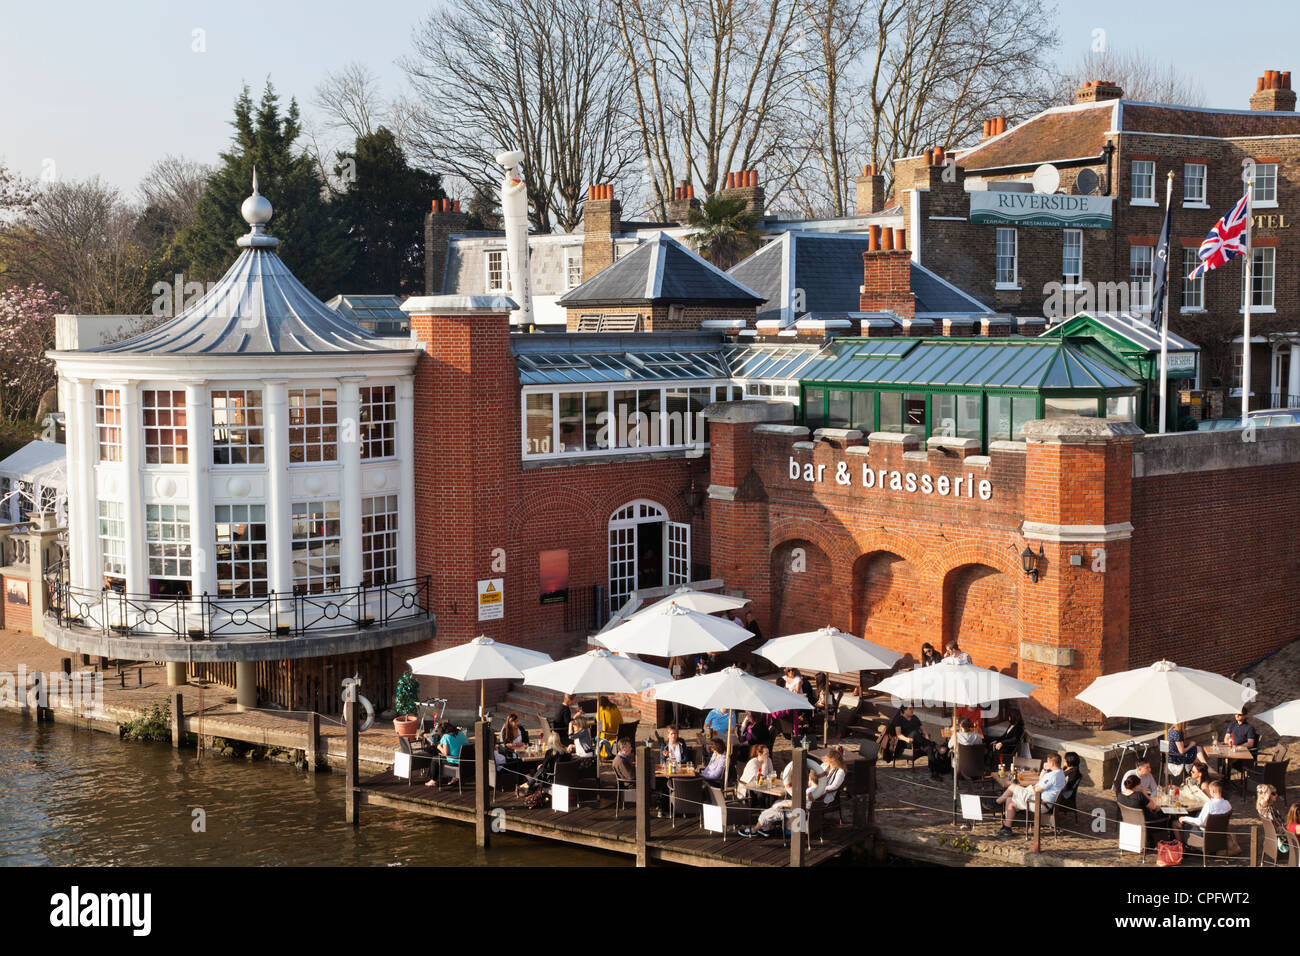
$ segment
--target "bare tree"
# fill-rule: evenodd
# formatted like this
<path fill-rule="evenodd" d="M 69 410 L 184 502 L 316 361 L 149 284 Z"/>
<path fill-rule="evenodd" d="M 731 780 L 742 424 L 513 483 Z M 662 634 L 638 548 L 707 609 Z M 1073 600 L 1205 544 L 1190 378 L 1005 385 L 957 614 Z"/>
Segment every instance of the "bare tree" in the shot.
<path fill-rule="evenodd" d="M 530 218 L 533 229 L 571 231 L 579 224 L 587 185 L 618 180 L 637 159 L 633 133 L 620 111 L 630 83 L 611 26 L 600 15 L 605 0 L 453 0 L 446 7 L 433 13 L 415 30 L 413 52 L 401 62 L 414 87 L 416 114 L 407 113 L 411 152 L 435 171 L 464 183 L 470 192 L 493 188 L 501 175 L 493 156 L 502 149 L 521 148 L 529 184 Z"/>
<path fill-rule="evenodd" d="M 323 114 L 326 128 L 334 130 L 348 129 L 354 138 L 372 135 L 375 127 L 385 123 L 387 108 L 383 100 L 377 76 L 370 68 L 359 62 L 354 61 L 339 69 L 327 72 L 323 81 L 316 88 L 312 104 Z"/>
<path fill-rule="evenodd" d="M 1194 106 L 1206 106 L 1206 91 L 1195 78 L 1181 72 L 1172 64 L 1162 62 L 1141 50 L 1127 51 L 1110 48 L 1102 51 L 1091 51 L 1077 59 L 1059 78 L 1057 99 L 1060 103 L 1073 103 L 1075 91 L 1085 83 L 1094 80 L 1110 80 L 1122 89 L 1126 98 L 1150 102 Z"/>
<path fill-rule="evenodd" d="M 214 167 L 169 154 L 154 163 L 140 184 L 139 190 L 144 206 L 144 217 L 150 221 L 150 226 L 166 237 L 173 237 L 193 222 L 195 210 Z"/>

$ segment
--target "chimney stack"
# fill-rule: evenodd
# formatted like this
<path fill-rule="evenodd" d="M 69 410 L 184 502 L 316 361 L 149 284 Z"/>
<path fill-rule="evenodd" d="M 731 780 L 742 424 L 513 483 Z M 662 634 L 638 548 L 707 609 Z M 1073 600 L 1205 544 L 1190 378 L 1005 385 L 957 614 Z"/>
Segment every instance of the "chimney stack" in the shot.
<path fill-rule="evenodd" d="M 693 186 L 686 180 L 681 180 L 679 185 L 673 188 L 673 197 L 667 205 L 667 215 L 670 222 L 684 225 L 688 222 L 690 210 L 699 207 L 699 201 L 695 199 Z"/>
<path fill-rule="evenodd" d="M 915 299 L 911 289 L 911 253 L 906 249 L 906 230 L 885 228 L 872 224 L 868 229 L 868 250 L 863 253 L 864 279 L 860 292 L 859 310 L 863 312 L 890 312 L 902 320 L 915 319 Z M 876 320 L 864 319 L 862 327 L 862 335 L 880 335 L 884 329 L 869 324 Z"/>
<path fill-rule="evenodd" d="M 753 213 L 758 219 L 762 220 L 765 210 L 765 193 L 759 183 L 757 170 L 751 170 L 732 171 L 727 173 L 725 181 L 726 185 L 723 191 L 723 195 L 734 196 L 740 196 L 746 199 L 746 210 Z"/>
<path fill-rule="evenodd" d="M 1093 103 L 1123 98 L 1123 90 L 1111 80 L 1094 80 L 1086 83 L 1075 92 L 1075 104 Z"/>
<path fill-rule="evenodd" d="M 597 184 L 589 187 L 588 198 L 583 210 L 583 282 L 614 262 L 614 236 L 621 231 L 621 204 L 614 196 L 612 184 Z"/>
<path fill-rule="evenodd" d="M 1266 111 L 1295 112 L 1296 94 L 1291 88 L 1291 79 L 1289 71 L 1266 70 L 1263 76 L 1257 79 L 1256 91 L 1251 95 L 1249 103 L 1251 111 Z"/>
<path fill-rule="evenodd" d="M 885 195 L 883 177 L 872 164 L 863 165 L 862 174 L 855 180 L 856 192 L 856 214 L 861 216 L 879 212 L 883 210 L 885 202 Z"/>
<path fill-rule="evenodd" d="M 431 203 L 431 212 L 425 216 L 425 257 L 424 282 L 425 294 L 432 295 L 440 294 L 446 291 L 444 287 L 445 272 L 450 236 L 466 231 L 469 215 L 460 211 L 460 202 L 447 199 L 434 199 Z"/>

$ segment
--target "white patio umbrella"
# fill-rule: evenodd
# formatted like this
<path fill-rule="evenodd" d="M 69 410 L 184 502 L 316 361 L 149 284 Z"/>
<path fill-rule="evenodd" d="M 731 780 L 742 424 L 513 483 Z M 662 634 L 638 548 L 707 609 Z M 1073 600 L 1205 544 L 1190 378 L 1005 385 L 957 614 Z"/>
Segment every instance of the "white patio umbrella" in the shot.
<path fill-rule="evenodd" d="M 525 686 L 538 686 L 574 695 L 627 694 L 640 694 L 671 678 L 671 674 L 667 669 L 601 649 L 596 649 L 586 653 L 526 669 L 523 675 Z M 597 736 L 599 741 L 603 729 L 598 707 Z M 599 768 L 600 748 L 597 742 L 596 753 L 597 767 Z"/>
<path fill-rule="evenodd" d="M 1280 736 L 1300 736 L 1300 700 L 1293 700 L 1262 711 L 1251 716 L 1270 725 Z"/>
<path fill-rule="evenodd" d="M 480 681 L 479 716 L 481 720 L 485 710 L 485 681 L 489 679 L 522 679 L 524 669 L 549 662 L 553 659 L 546 653 L 499 642 L 481 635 L 467 643 L 407 660 L 414 674 L 448 678 L 461 681 Z"/>
<path fill-rule="evenodd" d="M 1144 667 L 1099 677 L 1077 695 L 1077 699 L 1095 708 L 1108 717 L 1123 717 L 1158 721 L 1164 724 L 1167 739 L 1169 726 L 1198 718 L 1236 712 L 1256 697 L 1256 691 L 1217 673 L 1177 666 L 1173 661 L 1161 660 Z"/>
<path fill-rule="evenodd" d="M 774 638 L 761 646 L 756 653 L 767 658 L 780 667 L 789 667 L 829 673 L 841 673 L 864 670 L 885 670 L 890 668 L 900 659 L 901 655 L 866 640 L 841 631 L 834 627 L 824 627 L 815 631 Z M 828 705 L 825 717 L 824 739 L 829 746 L 830 709 Z"/>
<path fill-rule="evenodd" d="M 686 608 L 708 614 L 712 614 L 722 611 L 739 609 L 749 603 L 748 599 L 712 592 L 701 591 L 682 586 L 667 596 L 638 610 L 629 619 L 647 611 L 673 603 Z"/>
<path fill-rule="evenodd" d="M 728 784 L 731 752 L 731 731 L 735 710 L 740 709 L 766 713 L 788 710 L 813 709 L 805 697 L 787 690 L 783 687 L 761 679 L 733 666 L 717 672 L 659 685 L 654 688 L 657 699 L 685 704 L 701 710 L 723 708 L 728 709 L 727 761 L 724 770 L 724 788 Z"/>
<path fill-rule="evenodd" d="M 668 658 L 683 655 L 726 651 L 753 637 L 753 633 L 731 621 L 693 610 L 672 601 L 636 613 L 625 622 L 601 636 L 601 642 L 612 651 Z"/>
<path fill-rule="evenodd" d="M 1035 691 L 1035 686 L 992 670 L 961 662 L 955 657 L 948 657 L 931 666 L 920 667 L 892 675 L 876 685 L 872 689 L 888 693 L 900 701 L 943 704 L 958 706 L 985 706 L 1004 699 L 1027 698 Z M 954 760 L 953 779 L 953 810 L 955 823 L 957 806 L 957 774 Z M 954 711 L 954 728 L 957 717 Z M 953 743 L 957 746 L 954 732 Z"/>

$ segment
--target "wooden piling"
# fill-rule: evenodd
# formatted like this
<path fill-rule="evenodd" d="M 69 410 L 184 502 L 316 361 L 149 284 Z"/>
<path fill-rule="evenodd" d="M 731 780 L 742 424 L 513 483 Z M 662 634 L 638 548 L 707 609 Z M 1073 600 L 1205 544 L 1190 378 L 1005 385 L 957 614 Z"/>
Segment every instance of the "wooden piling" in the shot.
<path fill-rule="evenodd" d="M 171 710 L 171 741 L 174 749 L 180 749 L 183 735 L 183 695 L 180 691 L 172 693 Z"/>
<path fill-rule="evenodd" d="M 649 829 L 649 807 L 651 800 L 651 771 L 648 746 L 636 747 L 635 762 L 635 772 L 636 776 L 635 787 L 636 796 L 634 809 L 636 828 L 636 867 L 644 867 L 648 865 L 647 845 Z"/>
<path fill-rule="evenodd" d="M 306 736 L 304 750 L 305 760 L 309 771 L 313 773 L 317 772 L 319 768 L 319 758 L 320 722 L 319 713 L 310 710 L 306 716 Z"/>
<path fill-rule="evenodd" d="M 487 721 L 479 720 L 474 727 L 475 756 L 474 763 L 475 793 L 475 842 L 477 847 L 486 849 L 489 845 L 492 803 L 488 769 L 495 760 L 491 727 Z"/>
<path fill-rule="evenodd" d="M 790 867 L 803 867 L 807 840 L 803 838 L 808 830 L 806 800 L 806 755 L 804 749 L 795 745 L 792 756 L 792 768 L 790 781 L 792 808 L 791 819 L 800 826 L 790 826 Z"/>
<path fill-rule="evenodd" d="M 357 787 L 359 781 L 358 770 L 359 745 L 358 736 L 359 729 L 357 712 L 358 704 L 356 700 L 348 700 L 344 706 L 346 728 L 345 735 L 346 745 L 345 768 L 345 821 L 355 827 L 359 825 L 359 793 Z M 359 693 L 353 684 L 353 694 Z"/>

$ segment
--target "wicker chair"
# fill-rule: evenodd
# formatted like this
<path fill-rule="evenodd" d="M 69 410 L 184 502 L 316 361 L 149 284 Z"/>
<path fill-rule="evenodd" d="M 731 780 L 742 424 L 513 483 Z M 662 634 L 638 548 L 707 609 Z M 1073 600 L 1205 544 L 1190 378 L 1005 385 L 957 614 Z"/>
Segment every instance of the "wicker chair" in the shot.
<path fill-rule="evenodd" d="M 1203 833 L 1186 833 L 1186 846 L 1190 849 L 1201 849 L 1203 866 L 1207 865 L 1208 856 L 1229 852 L 1229 842 L 1228 823 L 1231 813 L 1208 815 Z"/>

